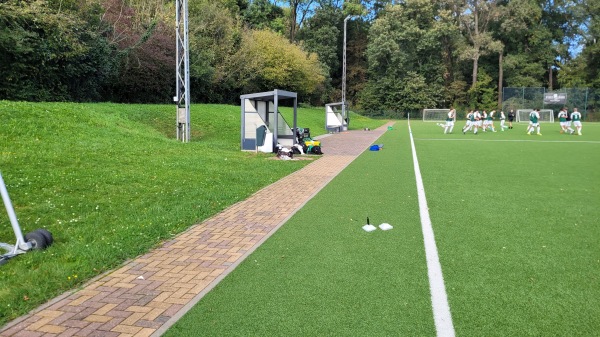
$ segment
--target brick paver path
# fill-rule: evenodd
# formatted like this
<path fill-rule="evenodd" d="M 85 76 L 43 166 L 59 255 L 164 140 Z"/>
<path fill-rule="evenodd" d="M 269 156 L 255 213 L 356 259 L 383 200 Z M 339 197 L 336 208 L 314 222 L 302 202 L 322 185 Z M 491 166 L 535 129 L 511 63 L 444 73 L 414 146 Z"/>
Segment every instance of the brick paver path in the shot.
<path fill-rule="evenodd" d="M 119 269 L 91 281 L 80 290 L 67 293 L 42 306 L 31 313 L 7 324 L 0 332 L 2 336 L 159 336 L 198 301 L 318 192 L 378 138 L 385 132 L 388 124 L 375 130 L 342 132 L 322 138 L 324 154 L 319 160 L 259 191 L 247 199 L 232 206 L 181 234 L 159 248 L 128 262 Z"/>

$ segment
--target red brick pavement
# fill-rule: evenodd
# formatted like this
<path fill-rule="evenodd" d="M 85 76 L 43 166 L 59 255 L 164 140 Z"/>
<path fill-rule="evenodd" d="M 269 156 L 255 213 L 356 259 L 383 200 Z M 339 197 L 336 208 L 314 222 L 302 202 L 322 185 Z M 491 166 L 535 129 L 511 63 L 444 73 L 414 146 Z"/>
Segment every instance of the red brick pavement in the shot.
<path fill-rule="evenodd" d="M 67 293 L 38 308 L 31 313 L 8 324 L 0 330 L 0 336 L 12 337 L 63 336 L 158 336 L 186 312 L 244 259 L 291 217 L 299 209 L 377 139 L 384 133 L 388 125 L 371 131 L 348 131 L 321 138 L 325 154 L 319 160 L 259 191 L 247 199 L 232 206 L 181 234 L 159 248 L 128 262 L 120 268 L 91 281 L 80 290 Z M 291 184 L 297 188 L 290 189 Z"/>

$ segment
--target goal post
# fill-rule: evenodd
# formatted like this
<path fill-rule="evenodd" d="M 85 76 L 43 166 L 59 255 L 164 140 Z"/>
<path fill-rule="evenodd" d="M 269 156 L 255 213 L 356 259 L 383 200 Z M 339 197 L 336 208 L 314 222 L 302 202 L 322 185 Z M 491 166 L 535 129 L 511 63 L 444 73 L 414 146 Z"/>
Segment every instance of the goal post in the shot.
<path fill-rule="evenodd" d="M 450 109 L 423 109 L 422 116 L 423 114 L 423 121 L 426 122 L 445 122 L 448 116 L 448 111 L 449 113 Z M 456 120 L 456 115 L 454 119 Z"/>
<path fill-rule="evenodd" d="M 554 111 L 551 109 L 541 109 L 539 113 L 540 115 L 539 122 L 544 123 L 554 123 Z M 533 109 L 518 109 L 516 112 L 516 122 L 529 122 L 529 116 Z"/>

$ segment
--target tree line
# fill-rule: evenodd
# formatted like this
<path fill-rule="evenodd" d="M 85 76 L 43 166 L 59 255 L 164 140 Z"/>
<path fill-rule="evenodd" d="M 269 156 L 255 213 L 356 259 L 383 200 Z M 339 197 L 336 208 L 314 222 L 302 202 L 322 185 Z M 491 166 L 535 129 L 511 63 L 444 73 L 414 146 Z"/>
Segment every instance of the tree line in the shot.
<path fill-rule="evenodd" d="M 426 107 L 473 106 L 496 107 L 501 99 L 501 87 L 545 87 L 550 90 L 569 87 L 585 87 L 600 89 L 600 2 L 591 0 L 286 0 L 189 0 L 191 102 L 204 103 L 237 103 L 240 94 L 270 90 L 278 88 L 297 92 L 302 103 L 318 105 L 341 100 L 344 21 L 347 17 L 347 98 L 352 107 L 373 115 L 419 110 Z M 0 99 L 38 101 L 99 101 L 157 103 L 170 103 L 175 92 L 175 2 L 162 0 L 0 0 Z"/>

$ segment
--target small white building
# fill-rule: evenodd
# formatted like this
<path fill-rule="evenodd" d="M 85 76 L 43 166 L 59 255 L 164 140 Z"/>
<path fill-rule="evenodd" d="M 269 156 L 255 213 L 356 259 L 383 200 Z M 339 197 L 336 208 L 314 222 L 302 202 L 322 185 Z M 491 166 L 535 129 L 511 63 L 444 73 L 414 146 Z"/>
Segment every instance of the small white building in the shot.
<path fill-rule="evenodd" d="M 297 93 L 276 89 L 272 91 L 241 95 L 241 151 L 250 151 L 274 152 L 274 147 L 278 144 L 289 148 L 297 143 L 295 132 L 297 125 Z M 293 100 L 293 118 L 291 127 L 278 110 L 280 100 Z M 261 138 L 257 140 L 257 133 L 265 136 L 263 143 Z"/>

